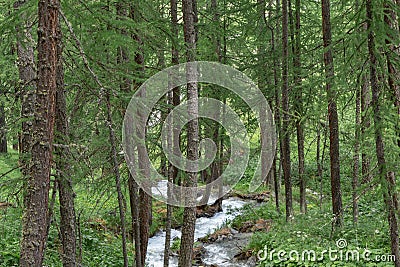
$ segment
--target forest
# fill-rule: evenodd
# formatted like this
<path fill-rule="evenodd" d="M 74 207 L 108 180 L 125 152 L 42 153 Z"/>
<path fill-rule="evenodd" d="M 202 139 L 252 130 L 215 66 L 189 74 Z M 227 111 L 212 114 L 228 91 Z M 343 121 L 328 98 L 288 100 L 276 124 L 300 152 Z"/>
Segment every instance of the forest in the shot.
<path fill-rule="evenodd" d="M 398 178 L 400 166 L 400 0 L 394 0 L 246 0 L 156 0 L 140 1 L 2 0 L 0 7 L 0 267 L 85 266 L 181 267 L 202 266 L 216 267 L 293 266 L 400 266 Z"/>

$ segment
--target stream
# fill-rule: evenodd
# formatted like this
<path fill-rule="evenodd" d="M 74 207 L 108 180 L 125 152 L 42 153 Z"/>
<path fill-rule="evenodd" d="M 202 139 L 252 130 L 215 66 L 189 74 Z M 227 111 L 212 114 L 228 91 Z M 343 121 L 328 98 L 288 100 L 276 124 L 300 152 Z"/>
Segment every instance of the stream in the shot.
<path fill-rule="evenodd" d="M 222 207 L 223 211 L 217 213 L 213 216 L 209 218 L 205 217 L 198 218 L 196 221 L 195 230 L 195 241 L 213 232 L 220 227 L 226 222 L 233 219 L 241 213 L 240 210 L 244 205 L 252 202 L 249 200 L 243 200 L 235 197 L 231 197 L 222 201 Z M 232 244 L 227 240 L 222 240 L 222 241 L 209 244 L 204 244 L 204 253 L 202 257 L 203 262 L 208 265 L 213 265 L 220 267 L 231 267 L 238 266 L 249 267 L 255 265 L 247 265 L 244 263 L 236 263 L 232 262 L 233 256 L 240 251 L 240 247 L 236 244 Z M 163 267 L 163 260 L 165 237 L 165 231 L 160 231 L 149 240 L 146 261 L 147 266 L 152 267 Z M 181 238 L 181 230 L 171 229 L 171 245 L 175 238 Z M 242 242 L 244 247 L 250 235 L 245 236 L 238 233 L 237 236 L 237 242 Z M 170 256 L 170 266 L 174 267 L 178 265 L 178 258 L 175 256 Z M 165 190 L 160 190 L 165 182 L 161 181 L 153 193 L 158 194 L 156 193 Z M 216 199 L 211 195 L 209 203 L 213 203 Z"/>

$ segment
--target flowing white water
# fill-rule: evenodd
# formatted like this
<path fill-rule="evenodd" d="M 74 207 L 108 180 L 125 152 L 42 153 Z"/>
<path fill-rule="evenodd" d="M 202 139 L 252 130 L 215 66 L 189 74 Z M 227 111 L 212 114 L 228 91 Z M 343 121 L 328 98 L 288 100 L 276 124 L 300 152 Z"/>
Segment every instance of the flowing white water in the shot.
<path fill-rule="evenodd" d="M 208 218 L 204 217 L 196 219 L 195 234 L 195 240 L 205 236 L 208 234 L 213 232 L 220 227 L 227 221 L 232 219 L 239 215 L 240 211 L 236 210 L 242 207 L 249 202 L 246 202 L 237 198 L 230 198 L 222 201 L 222 207 L 223 211 L 217 213 L 212 217 Z M 165 231 L 161 231 L 149 239 L 147 255 L 146 259 L 146 263 L 150 267 L 163 267 L 163 255 L 165 239 Z M 230 256 L 228 253 L 224 252 L 222 248 L 218 249 L 218 254 L 221 259 L 227 260 L 226 258 Z M 181 236 L 181 232 L 178 230 L 171 230 L 171 239 L 173 239 Z M 170 257 L 170 266 L 172 267 L 177 266 L 177 257 Z M 205 251 L 208 251 L 207 247 Z"/>

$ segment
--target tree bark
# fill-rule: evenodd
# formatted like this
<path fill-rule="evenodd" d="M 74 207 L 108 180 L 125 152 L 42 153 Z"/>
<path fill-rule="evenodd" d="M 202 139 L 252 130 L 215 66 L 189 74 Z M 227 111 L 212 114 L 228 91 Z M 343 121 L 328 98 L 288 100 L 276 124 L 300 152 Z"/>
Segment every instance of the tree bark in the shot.
<path fill-rule="evenodd" d="M 49 189 L 52 157 L 52 151 L 54 132 L 55 102 L 56 91 L 57 87 L 56 83 L 57 65 L 57 37 L 59 6 L 59 0 L 40 0 L 38 4 L 38 73 L 37 88 L 35 94 L 36 98 L 33 124 L 31 129 L 32 141 L 31 158 L 29 166 L 29 174 L 24 199 L 25 206 L 23 215 L 22 226 L 22 234 L 20 258 L 20 266 L 25 267 L 41 267 L 44 256 L 44 250 L 47 238 L 47 228 Z"/>
<path fill-rule="evenodd" d="M 107 92 L 106 98 L 107 114 L 107 122 L 109 129 L 109 138 L 111 149 L 111 164 L 113 167 L 113 171 L 114 171 L 118 202 L 119 214 L 121 226 L 122 245 L 122 249 L 124 261 L 124 267 L 128 267 L 127 245 L 125 220 L 124 199 L 122 192 L 121 185 L 121 181 L 118 161 L 117 154 L 117 147 L 114 129 L 113 128 L 112 112 L 109 93 Z"/>
<path fill-rule="evenodd" d="M 323 41 L 325 50 L 324 54 L 324 58 L 326 82 L 326 88 L 328 99 L 328 112 L 330 135 L 330 149 L 331 183 L 332 205 L 334 217 L 333 224 L 335 226 L 341 226 L 343 223 L 343 217 L 342 202 L 340 180 L 339 144 L 339 129 L 336 99 L 336 93 L 333 87 L 334 77 L 334 68 L 331 43 L 332 43 L 331 25 L 330 18 L 330 0 L 322 0 L 322 19 Z"/>
<path fill-rule="evenodd" d="M 172 35 L 174 39 L 172 41 L 171 51 L 172 65 L 176 65 L 179 64 L 179 52 L 176 44 L 179 34 L 178 23 L 177 4 L 177 0 L 170 0 L 171 18 Z M 167 213 L 166 224 L 165 228 L 166 234 L 164 249 L 164 267 L 169 267 L 169 258 L 171 242 L 171 228 L 172 218 L 173 206 L 167 204 Z M 170 141 L 173 148 L 173 152 L 177 155 L 180 150 L 179 144 L 180 146 L 180 136 L 178 128 L 175 121 L 172 127 L 172 136 Z M 178 106 L 180 102 L 180 87 L 175 87 L 169 95 L 169 102 L 174 106 Z M 174 164 L 169 164 L 168 173 L 168 179 L 170 183 L 174 183 L 176 179 L 178 172 L 178 168 L 173 165 Z M 168 199 L 174 196 L 169 185 L 167 189 Z"/>
<path fill-rule="evenodd" d="M 353 166 L 352 189 L 352 194 L 353 216 L 353 222 L 355 225 L 358 221 L 358 214 L 359 216 L 358 207 L 358 203 L 357 192 L 359 184 L 359 155 L 360 141 L 359 143 L 360 137 L 360 129 L 361 123 L 360 119 L 361 103 L 361 88 L 357 88 L 356 94 L 356 98 L 355 121 L 355 134 L 354 143 Z"/>
<path fill-rule="evenodd" d="M 26 19 L 26 23 L 24 25 L 16 27 L 17 35 L 17 48 L 18 62 L 17 62 L 19 73 L 20 85 L 19 83 L 20 91 L 21 105 L 22 131 L 19 137 L 19 147 L 21 171 L 25 181 L 27 181 L 29 173 L 28 166 L 32 140 L 32 131 L 34 108 L 34 101 L 35 99 L 34 92 L 36 88 L 36 71 L 34 59 L 34 50 L 33 48 L 35 44 L 31 32 L 32 22 Z M 27 1 L 17 1 L 13 6 L 17 10 Z M 24 13 L 21 17 L 25 17 Z"/>
<path fill-rule="evenodd" d="M 141 266 L 145 266 L 145 261 L 147 253 L 147 249 L 151 222 L 152 210 L 151 212 L 152 201 L 151 197 L 141 188 L 139 190 L 139 215 L 138 219 L 140 226 L 140 246 Z M 139 141 L 137 144 L 138 158 L 138 167 L 139 175 L 150 178 L 150 164 L 149 160 L 146 156 L 145 137 L 140 131 L 139 129 L 136 129 L 136 135 Z M 141 37 L 136 33 L 133 35 L 133 39 L 137 42 L 139 48 L 135 54 L 135 62 L 137 65 L 139 74 L 142 75 L 144 71 L 144 55 L 142 50 L 143 44 Z M 131 7 L 131 17 L 136 23 L 140 22 L 139 8 L 139 1 L 135 1 Z M 137 118 L 144 124 L 143 120 L 145 119 L 142 114 L 140 110 L 137 110 Z M 140 83 L 136 83 L 136 87 L 138 87 Z"/>
<path fill-rule="evenodd" d="M 283 0 L 282 3 L 282 77 L 283 81 L 282 88 L 282 109 L 283 113 L 282 120 L 281 136 L 282 144 L 282 162 L 284 177 L 285 186 L 286 208 L 286 221 L 291 221 L 294 215 L 293 211 L 292 200 L 292 190 L 291 171 L 290 148 L 290 136 L 289 127 L 290 123 L 289 108 L 289 95 L 288 72 L 288 0 Z"/>
<path fill-rule="evenodd" d="M 295 0 L 295 15 L 294 48 L 294 74 L 296 93 L 295 109 L 297 118 L 296 121 L 297 145 L 298 149 L 298 169 L 300 185 L 300 212 L 305 213 L 307 212 L 306 195 L 306 181 L 305 172 L 304 137 L 304 129 L 303 114 L 304 110 L 303 105 L 302 79 L 301 62 L 301 49 L 300 16 L 300 0 Z"/>
<path fill-rule="evenodd" d="M 369 143 L 366 139 L 366 135 L 367 131 L 370 126 L 370 119 L 367 113 L 367 111 L 370 105 L 370 96 L 369 83 L 368 78 L 364 75 L 363 80 L 361 96 L 361 124 L 362 146 L 365 147 L 369 147 Z M 361 155 L 362 159 L 362 184 L 367 183 L 371 181 L 373 177 L 370 169 L 370 157 L 364 150 Z"/>
<path fill-rule="evenodd" d="M 0 153 L 7 153 L 7 145 L 6 128 L 5 113 L 4 106 L 4 105 L 1 101 L 0 104 Z"/>
<path fill-rule="evenodd" d="M 198 147 L 199 129 L 197 117 L 198 117 L 198 90 L 197 83 L 193 82 L 187 84 L 188 112 L 194 119 L 187 123 L 187 156 L 189 160 L 194 160 L 198 159 Z M 196 216 L 196 207 L 185 207 L 184 210 L 180 254 L 178 265 L 180 267 L 192 267 L 194 235 Z M 196 6 L 196 0 L 183 0 L 182 4 L 183 10 L 184 32 L 184 37 L 187 48 L 186 54 L 187 58 L 187 62 L 195 61 L 196 41 L 196 33 L 195 24 L 197 11 L 192 9 Z M 187 172 L 187 176 L 184 182 L 184 186 L 191 187 L 195 187 L 197 184 L 197 172 Z M 197 70 L 195 66 L 188 66 L 186 72 L 188 80 L 194 80 L 197 76 Z M 191 200 L 193 196 L 188 196 Z"/>
<path fill-rule="evenodd" d="M 277 57 L 278 56 L 274 56 L 273 62 L 274 90 L 274 102 L 275 106 L 274 111 L 274 118 L 276 125 L 276 135 L 279 141 L 279 146 L 277 146 L 273 164 L 274 174 L 274 181 L 275 201 L 276 211 L 280 214 L 280 209 L 279 198 L 281 182 L 280 174 L 281 158 L 282 152 L 281 129 L 280 101 L 279 93 L 279 77 L 278 79 L 279 63 Z M 275 29 L 271 29 L 271 48 L 274 55 L 276 54 L 276 50 L 275 32 L 279 32 L 279 20 L 276 21 Z M 280 1 L 276 0 L 276 12 L 279 13 L 280 9 Z M 278 153 L 280 156 L 279 162 L 277 159 Z M 279 166 L 277 169 L 277 165 Z"/>
<path fill-rule="evenodd" d="M 392 59 L 393 55 L 398 58 L 400 54 L 398 43 L 394 44 L 392 40 L 398 40 L 399 37 L 398 30 L 399 32 L 398 17 L 395 12 L 389 4 L 385 4 L 385 13 L 384 20 L 389 29 L 392 29 L 394 34 L 398 35 L 394 37 L 392 33 L 387 34 L 389 38 L 385 38 L 385 42 L 389 49 L 386 53 L 386 57 L 388 73 L 388 84 L 391 92 L 394 105 L 397 111 L 397 114 L 400 118 L 400 86 L 398 85 L 398 81 L 400 77 L 399 73 Z M 398 122 L 396 126 L 395 124 L 397 135 L 397 144 L 400 148 L 400 126 Z M 392 1 L 395 6 L 397 4 L 393 1 Z"/>
<path fill-rule="evenodd" d="M 60 22 L 58 22 L 57 35 L 57 78 L 56 107 L 56 117 L 55 121 L 56 129 L 55 142 L 60 145 L 55 148 L 55 160 L 57 171 L 57 183 L 59 192 L 60 212 L 60 225 L 61 239 L 63 248 L 61 257 L 64 267 L 73 267 L 77 266 L 76 257 L 76 230 L 74 199 L 74 194 L 71 177 L 72 173 L 70 164 L 71 156 L 69 146 L 69 130 L 66 106 L 66 97 L 64 91 L 64 76 L 63 61 L 62 57 L 63 49 L 62 34 Z"/>

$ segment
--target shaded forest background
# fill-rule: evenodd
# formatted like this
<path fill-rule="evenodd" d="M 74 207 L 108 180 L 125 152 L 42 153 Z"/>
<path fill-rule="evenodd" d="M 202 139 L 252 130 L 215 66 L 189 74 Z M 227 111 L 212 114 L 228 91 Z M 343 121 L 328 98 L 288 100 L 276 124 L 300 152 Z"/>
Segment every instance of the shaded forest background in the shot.
<path fill-rule="evenodd" d="M 123 157 L 121 136 L 123 116 L 133 93 L 146 79 L 169 66 L 197 60 L 220 62 L 242 71 L 255 81 L 271 106 L 277 130 L 278 142 L 274 163 L 261 190 L 271 192 L 269 207 L 259 210 L 257 216 L 277 221 L 276 234 L 256 234 L 249 246 L 255 252 L 269 242 L 278 247 L 285 244 L 270 240 L 293 238 L 301 248 L 305 240 L 291 236 L 296 229 L 314 232 L 311 243 L 318 247 L 341 236 L 360 244 L 367 243 L 376 248 L 375 253 L 389 253 L 396 256 L 395 266 L 400 266 L 398 227 L 399 212 L 396 180 L 399 168 L 400 143 L 399 0 L 329 1 L 276 0 L 238 1 L 220 0 L 144 1 L 75 1 L 41 0 L 35 1 L 5 1 L 1 2 L 0 109 L 0 236 L 0 266 L 39 266 L 43 263 L 56 266 L 102 265 L 113 266 L 144 266 L 148 239 L 158 230 L 182 226 L 179 266 L 191 266 L 194 242 L 193 237 L 196 208 L 176 208 L 154 201 L 134 182 L 133 175 L 149 176 L 149 162 L 142 159 L 147 146 L 151 162 L 170 181 L 188 185 L 207 183 L 218 177 L 230 160 L 229 137 L 219 124 L 203 119 L 189 122 L 182 133 L 171 132 L 171 138 L 191 160 L 198 157 L 198 139 L 211 138 L 217 145 L 217 157 L 211 166 L 199 175 L 178 170 L 167 161 L 161 147 L 160 129 L 167 113 L 181 101 L 201 96 L 215 98 L 230 105 L 244 122 L 251 141 L 251 160 L 243 178 L 235 190 L 244 193 L 255 170 L 257 158 L 267 158 L 261 148 L 260 128 L 251 110 L 240 97 L 214 85 L 192 83 L 166 94 L 154 109 L 162 116 L 154 116 L 148 126 L 145 141 L 138 148 L 137 174 L 130 174 Z M 172 246 L 167 234 L 166 256 Z M 321 228 L 310 226 L 312 221 Z"/>

